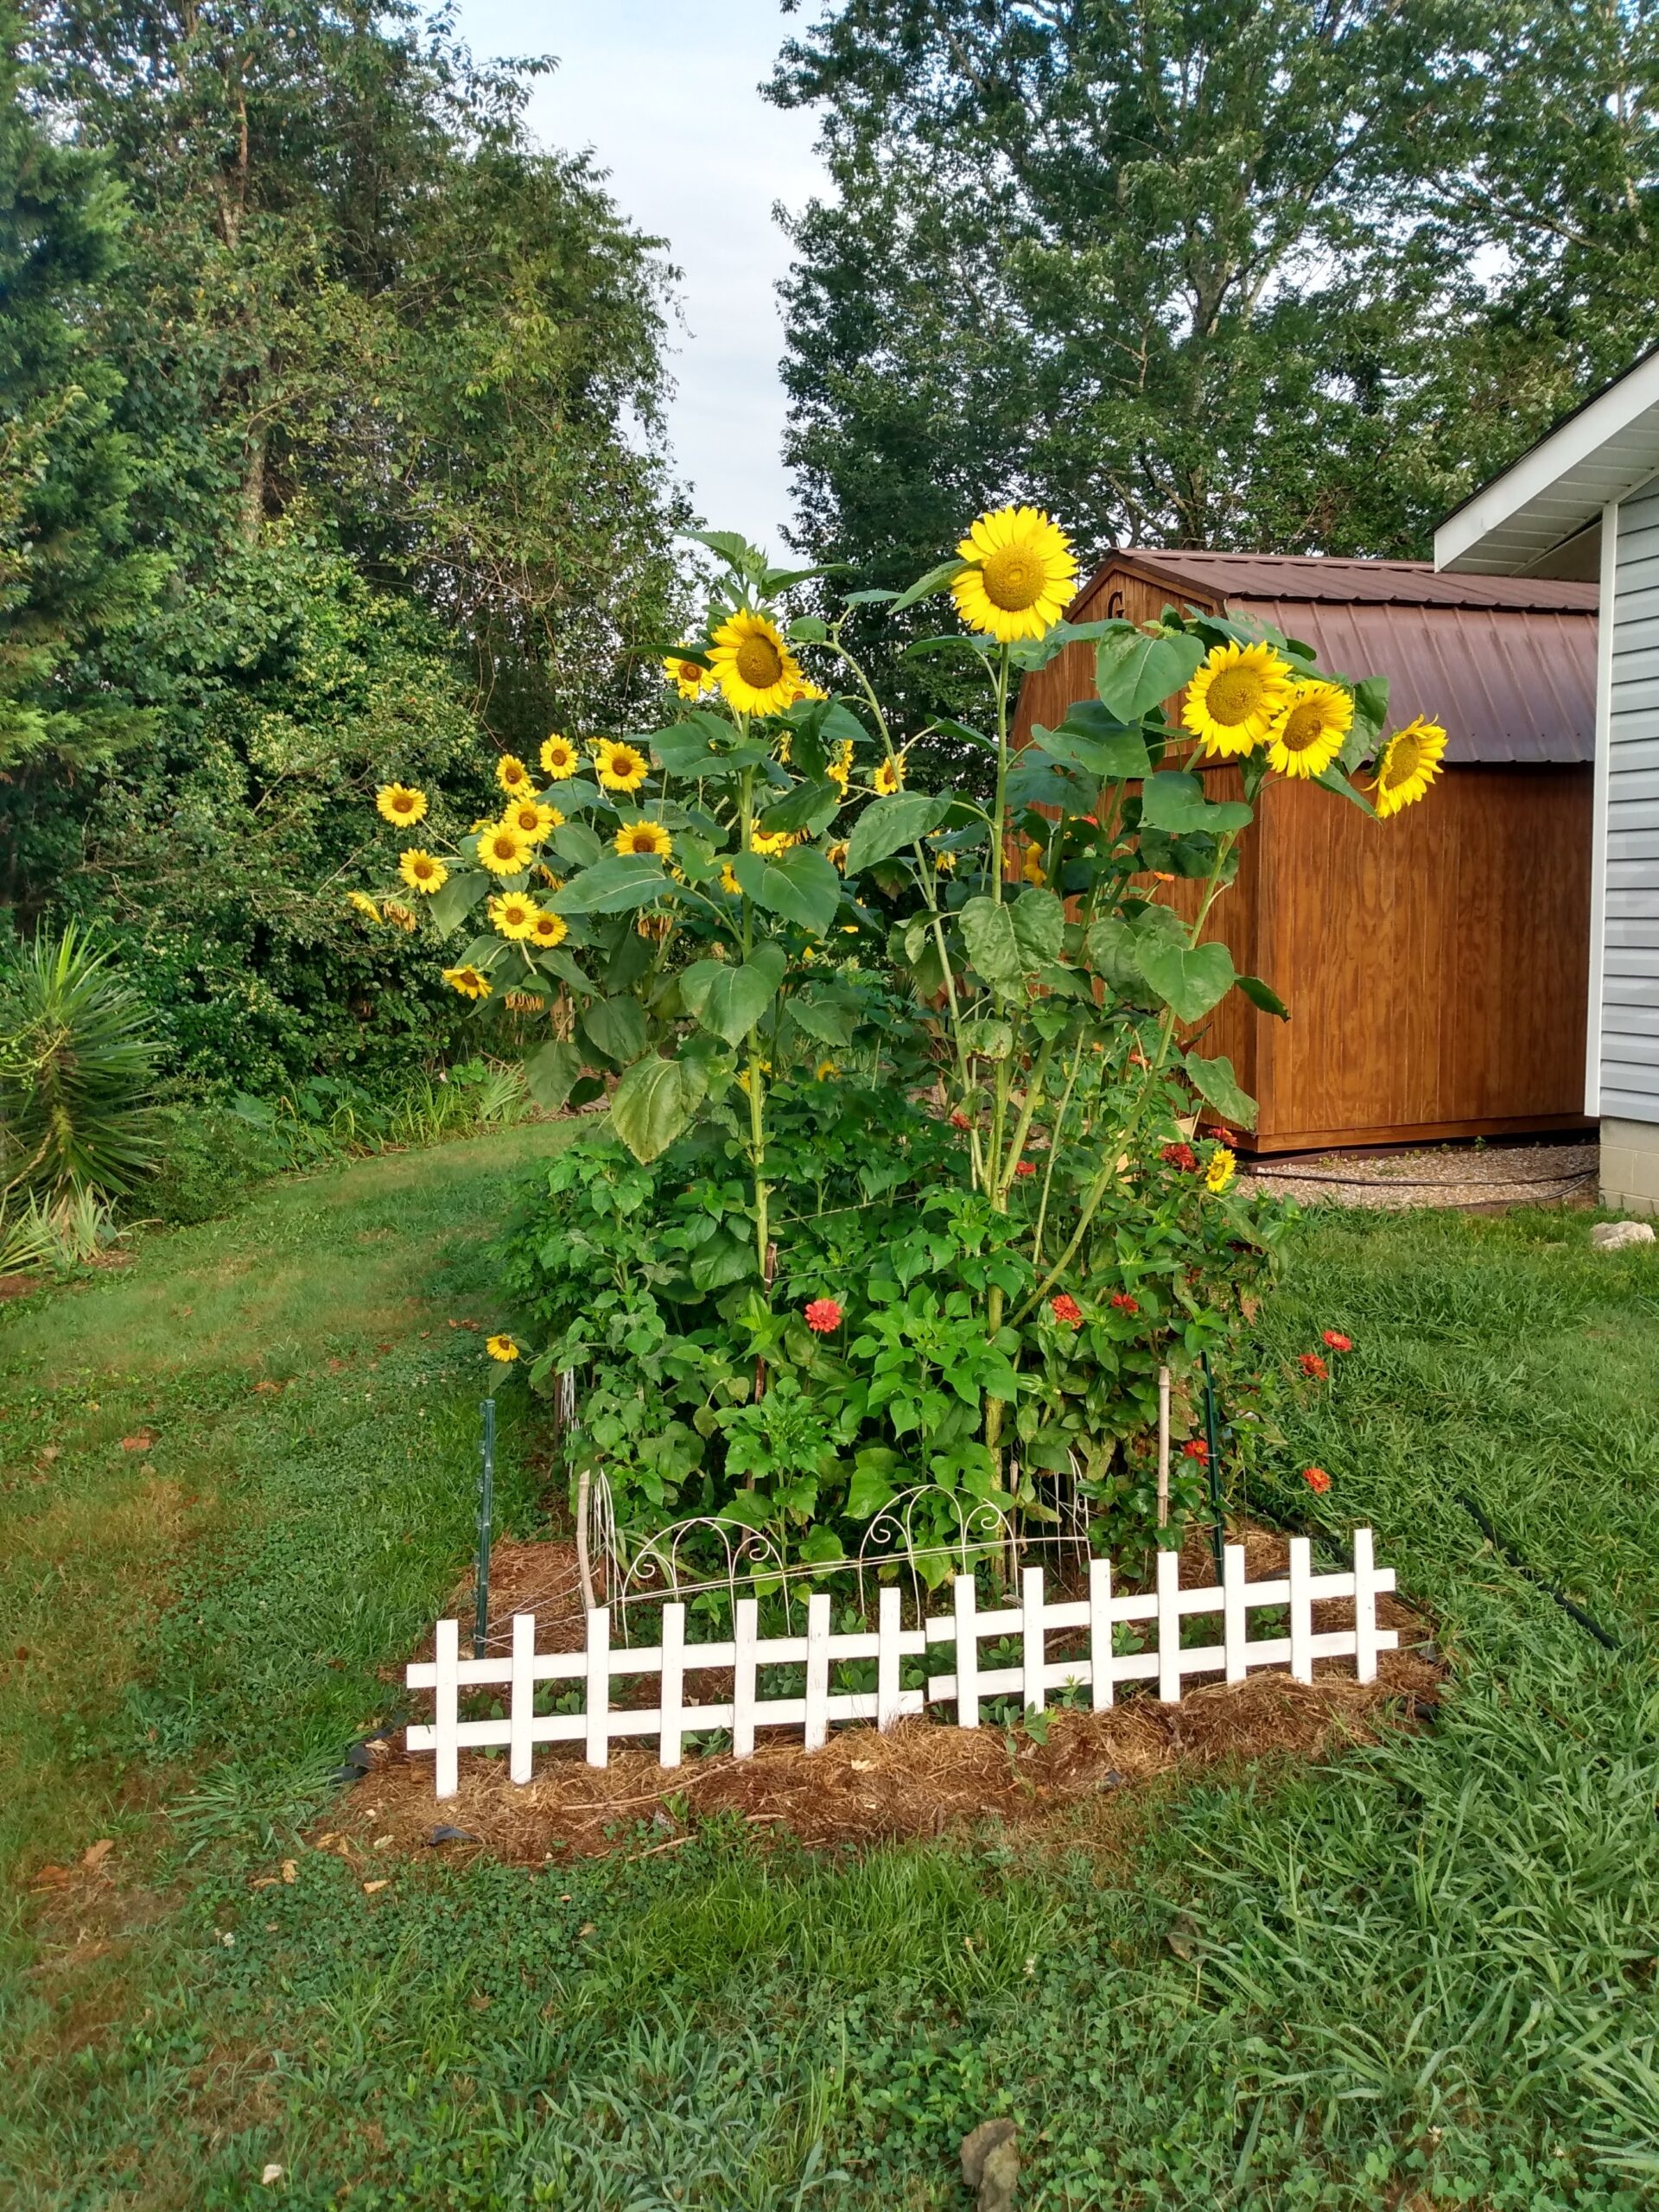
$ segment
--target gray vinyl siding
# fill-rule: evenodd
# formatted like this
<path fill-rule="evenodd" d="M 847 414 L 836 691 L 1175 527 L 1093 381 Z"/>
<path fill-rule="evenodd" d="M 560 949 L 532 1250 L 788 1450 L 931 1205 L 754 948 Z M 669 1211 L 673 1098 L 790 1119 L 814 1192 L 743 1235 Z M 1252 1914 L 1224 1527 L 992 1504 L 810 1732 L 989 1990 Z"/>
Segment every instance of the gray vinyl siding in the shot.
<path fill-rule="evenodd" d="M 1611 671 L 1600 1046 L 1600 1109 L 1603 1116 L 1659 1123 L 1659 483 L 1653 483 L 1622 503 L 1618 508 Z"/>

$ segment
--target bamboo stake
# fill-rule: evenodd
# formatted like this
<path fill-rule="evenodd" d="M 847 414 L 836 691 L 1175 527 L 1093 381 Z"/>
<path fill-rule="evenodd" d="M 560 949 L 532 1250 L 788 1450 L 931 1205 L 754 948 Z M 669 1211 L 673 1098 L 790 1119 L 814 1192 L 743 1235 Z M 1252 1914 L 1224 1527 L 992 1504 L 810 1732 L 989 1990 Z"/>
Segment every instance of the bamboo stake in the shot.
<path fill-rule="evenodd" d="M 1160 1529 L 1166 1527 L 1169 1520 L 1170 1484 L 1171 1376 L 1166 1365 L 1159 1371 L 1159 1434 L 1157 1491 L 1157 1517 Z"/>

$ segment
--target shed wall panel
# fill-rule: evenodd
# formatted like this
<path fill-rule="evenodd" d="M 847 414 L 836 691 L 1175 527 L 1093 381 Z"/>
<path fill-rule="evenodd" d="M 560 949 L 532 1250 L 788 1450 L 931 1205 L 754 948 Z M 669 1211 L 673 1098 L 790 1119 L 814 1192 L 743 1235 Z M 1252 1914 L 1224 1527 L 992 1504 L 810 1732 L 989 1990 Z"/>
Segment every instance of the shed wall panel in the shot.
<path fill-rule="evenodd" d="M 1659 485 L 1651 485 L 1618 506 L 1613 607 L 1613 651 L 1607 734 L 1605 943 L 1602 957 L 1602 1005 L 1599 1054 L 1602 1111 L 1632 1119 L 1659 1122 Z"/>

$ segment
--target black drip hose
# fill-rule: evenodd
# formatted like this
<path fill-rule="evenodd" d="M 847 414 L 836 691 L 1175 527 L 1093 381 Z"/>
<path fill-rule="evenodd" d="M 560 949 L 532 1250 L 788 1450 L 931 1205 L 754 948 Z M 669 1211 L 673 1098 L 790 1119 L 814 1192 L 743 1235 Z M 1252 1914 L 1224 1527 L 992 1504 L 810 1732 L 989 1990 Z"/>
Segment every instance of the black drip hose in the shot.
<path fill-rule="evenodd" d="M 1459 1491 L 1459 1497 L 1484 1535 L 1507 1563 L 1549 1597 L 1565 1612 L 1609 1651 L 1618 1654 L 1622 1648 L 1611 1634 L 1504 1540 L 1484 1510 L 1468 1492 Z"/>

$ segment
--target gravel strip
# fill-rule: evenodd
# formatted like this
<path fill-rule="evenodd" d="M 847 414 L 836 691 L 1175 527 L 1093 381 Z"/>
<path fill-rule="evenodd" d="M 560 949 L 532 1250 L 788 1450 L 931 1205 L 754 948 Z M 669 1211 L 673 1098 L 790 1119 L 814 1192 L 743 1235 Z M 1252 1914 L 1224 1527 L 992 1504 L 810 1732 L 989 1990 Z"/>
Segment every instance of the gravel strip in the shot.
<path fill-rule="evenodd" d="M 1240 1179 L 1242 1183 L 1307 1204 L 1323 1203 L 1374 1208 L 1446 1207 L 1462 1208 L 1595 1201 L 1599 1147 L 1592 1137 L 1556 1144 L 1436 1147 L 1365 1154 L 1343 1151 L 1281 1161 L 1267 1160 Z"/>

